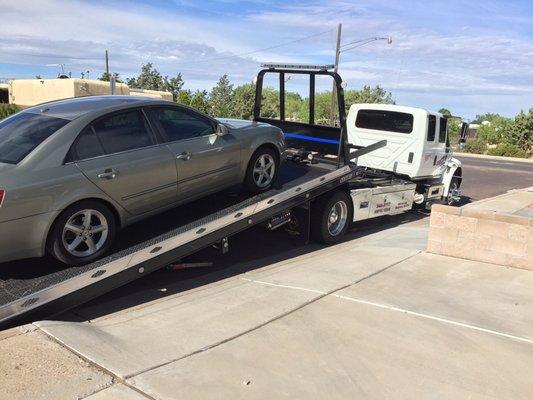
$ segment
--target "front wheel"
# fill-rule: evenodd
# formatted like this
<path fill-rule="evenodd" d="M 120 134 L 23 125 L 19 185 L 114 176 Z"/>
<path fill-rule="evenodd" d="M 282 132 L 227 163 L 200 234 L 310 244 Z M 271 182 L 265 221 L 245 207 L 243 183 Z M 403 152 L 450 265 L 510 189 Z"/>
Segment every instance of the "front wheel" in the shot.
<path fill-rule="evenodd" d="M 276 151 L 267 147 L 259 148 L 252 156 L 248 165 L 244 183 L 247 188 L 254 193 L 258 193 L 269 190 L 277 177 L 279 166 L 279 157 Z"/>
<path fill-rule="evenodd" d="M 116 222 L 113 214 L 108 207 L 98 201 L 86 200 L 70 206 L 61 213 L 55 222 L 48 239 L 48 249 L 52 256 L 65 264 L 74 265 L 88 264 L 101 257 L 110 247 L 113 243 L 116 231 Z"/>
<path fill-rule="evenodd" d="M 311 235 L 315 241 L 327 244 L 333 244 L 339 242 L 348 229 L 352 221 L 353 210 L 352 209 L 352 203 L 349 195 L 344 191 L 339 190 L 330 195 L 324 195 L 318 198 L 312 206 L 311 223 Z"/>
<path fill-rule="evenodd" d="M 453 177 L 450 183 L 449 189 L 448 190 L 448 194 L 445 200 L 447 205 L 451 206 L 456 204 L 458 201 L 457 202 L 457 198 L 459 191 L 459 187 L 460 185 L 459 180 L 457 177 Z"/>

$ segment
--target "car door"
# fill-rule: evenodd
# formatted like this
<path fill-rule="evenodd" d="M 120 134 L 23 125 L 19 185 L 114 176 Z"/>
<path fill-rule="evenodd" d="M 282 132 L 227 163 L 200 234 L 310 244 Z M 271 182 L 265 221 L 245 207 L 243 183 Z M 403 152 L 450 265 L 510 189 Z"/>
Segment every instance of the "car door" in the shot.
<path fill-rule="evenodd" d="M 140 214 L 175 203 L 177 199 L 177 190 L 176 167 L 174 157 L 165 144 L 158 143 L 143 113 L 139 108 L 122 112 L 114 113 L 97 120 L 84 130 L 79 136 L 73 148 L 77 166 L 89 180 L 128 211 L 133 214 Z"/>
<path fill-rule="evenodd" d="M 158 129 L 163 139 L 174 156 L 177 168 L 178 193 L 180 201 L 201 196 L 227 187 L 239 182 L 239 176 L 241 157 L 241 144 L 237 138 L 230 133 L 222 136 L 216 133 L 216 122 L 187 108 L 178 106 L 150 107 L 151 120 Z"/>
<path fill-rule="evenodd" d="M 427 129 L 425 141 L 423 149 L 423 156 L 421 162 L 421 166 L 419 174 L 421 176 L 432 176 L 436 168 L 436 164 L 437 160 L 436 158 L 438 147 L 438 139 L 436 135 L 438 131 L 437 126 L 437 120 L 436 116 L 432 114 L 428 114 L 427 121 Z"/>

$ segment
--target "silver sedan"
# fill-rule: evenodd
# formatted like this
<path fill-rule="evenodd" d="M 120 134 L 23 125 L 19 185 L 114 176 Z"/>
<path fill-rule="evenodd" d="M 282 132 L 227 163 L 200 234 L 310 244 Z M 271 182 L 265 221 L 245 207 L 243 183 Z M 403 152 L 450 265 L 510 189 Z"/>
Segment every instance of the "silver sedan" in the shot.
<path fill-rule="evenodd" d="M 0 262 L 22 258 L 43 256 L 46 251 L 62 262 L 73 265 L 91 262 L 100 257 L 110 248 L 119 229 L 133 222 L 242 182 L 254 193 L 268 190 L 276 178 L 285 145 L 282 130 L 267 124 L 238 120 L 215 120 L 188 107 L 165 101 L 146 98 L 121 96 L 99 96 L 64 100 L 33 107 L 0 121 Z"/>

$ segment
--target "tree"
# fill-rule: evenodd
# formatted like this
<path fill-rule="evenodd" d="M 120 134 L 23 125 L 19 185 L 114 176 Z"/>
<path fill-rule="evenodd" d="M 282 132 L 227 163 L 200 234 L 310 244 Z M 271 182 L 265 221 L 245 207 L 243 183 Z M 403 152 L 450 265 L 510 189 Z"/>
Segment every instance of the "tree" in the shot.
<path fill-rule="evenodd" d="M 232 117 L 232 105 L 234 96 L 234 92 L 233 85 L 229 81 L 228 77 L 225 73 L 219 80 L 216 85 L 212 90 L 209 96 L 210 111 L 210 115 L 217 117 Z"/>
<path fill-rule="evenodd" d="M 253 113 L 254 104 L 255 96 L 255 90 L 256 86 L 252 83 L 248 83 L 236 87 L 233 94 L 232 115 L 233 117 L 243 119 L 252 119 Z"/>
<path fill-rule="evenodd" d="M 348 109 L 352 104 L 359 103 L 370 103 L 391 104 L 395 104 L 391 93 L 385 90 L 378 85 L 372 88 L 368 85 L 365 85 L 362 90 L 349 90 L 345 91 L 345 102 Z"/>
<path fill-rule="evenodd" d="M 516 116 L 513 122 L 509 127 L 509 131 L 508 131 L 510 143 L 514 144 L 518 146 L 526 152 L 531 154 L 533 151 L 533 108 L 530 108 L 527 114 L 522 111 Z"/>
<path fill-rule="evenodd" d="M 511 143 L 510 139 L 509 130 L 513 121 L 512 119 L 504 117 L 497 115 L 488 123 L 482 123 L 478 131 L 477 137 L 491 145 L 496 145 L 502 143 Z"/>
<path fill-rule="evenodd" d="M 190 106 L 196 109 L 201 112 L 208 114 L 209 112 L 209 103 L 208 92 L 204 90 L 202 91 L 198 90 L 191 95 Z"/>
<path fill-rule="evenodd" d="M 108 82 L 111 80 L 111 76 L 114 76 L 117 83 L 119 83 L 121 82 L 119 74 L 115 72 L 115 73 L 112 74 L 107 72 L 105 72 L 97 79 L 99 80 Z"/>
<path fill-rule="evenodd" d="M 128 78 L 127 84 L 132 88 L 136 88 L 149 90 L 166 91 L 172 93 L 174 102 L 177 100 L 184 83 L 181 74 L 177 73 L 175 77 L 171 78 L 167 76 L 162 76 L 158 70 L 154 68 L 152 63 L 147 63 L 142 65 L 140 74 L 136 77 Z"/>
<path fill-rule="evenodd" d="M 443 116 L 448 118 L 452 116 L 452 114 L 449 110 L 445 108 L 442 108 L 438 110 L 439 113 L 443 115 Z"/>
<path fill-rule="evenodd" d="M 484 113 L 486 114 L 476 115 L 476 118 L 471 122 L 474 124 L 480 124 L 484 121 L 488 121 L 490 122 L 494 119 L 502 116 L 498 115 L 500 114 L 490 113 Z"/>

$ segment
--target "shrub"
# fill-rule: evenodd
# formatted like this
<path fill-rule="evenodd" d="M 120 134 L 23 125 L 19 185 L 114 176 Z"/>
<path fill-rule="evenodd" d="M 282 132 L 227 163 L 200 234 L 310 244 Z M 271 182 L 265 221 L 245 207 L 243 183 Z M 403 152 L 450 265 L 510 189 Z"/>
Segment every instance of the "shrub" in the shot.
<path fill-rule="evenodd" d="M 527 158 L 527 152 L 515 145 L 506 143 L 500 143 L 496 147 L 489 149 L 487 154 L 495 156 L 517 157 L 520 158 Z"/>
<path fill-rule="evenodd" d="M 486 142 L 480 139 L 476 138 L 474 139 L 468 139 L 465 145 L 464 150 L 465 152 L 477 154 L 484 154 L 487 148 Z"/>
<path fill-rule="evenodd" d="M 0 120 L 5 118 L 19 111 L 20 111 L 20 107 L 17 106 L 13 104 L 2 104 L 4 103 L 0 104 Z"/>

